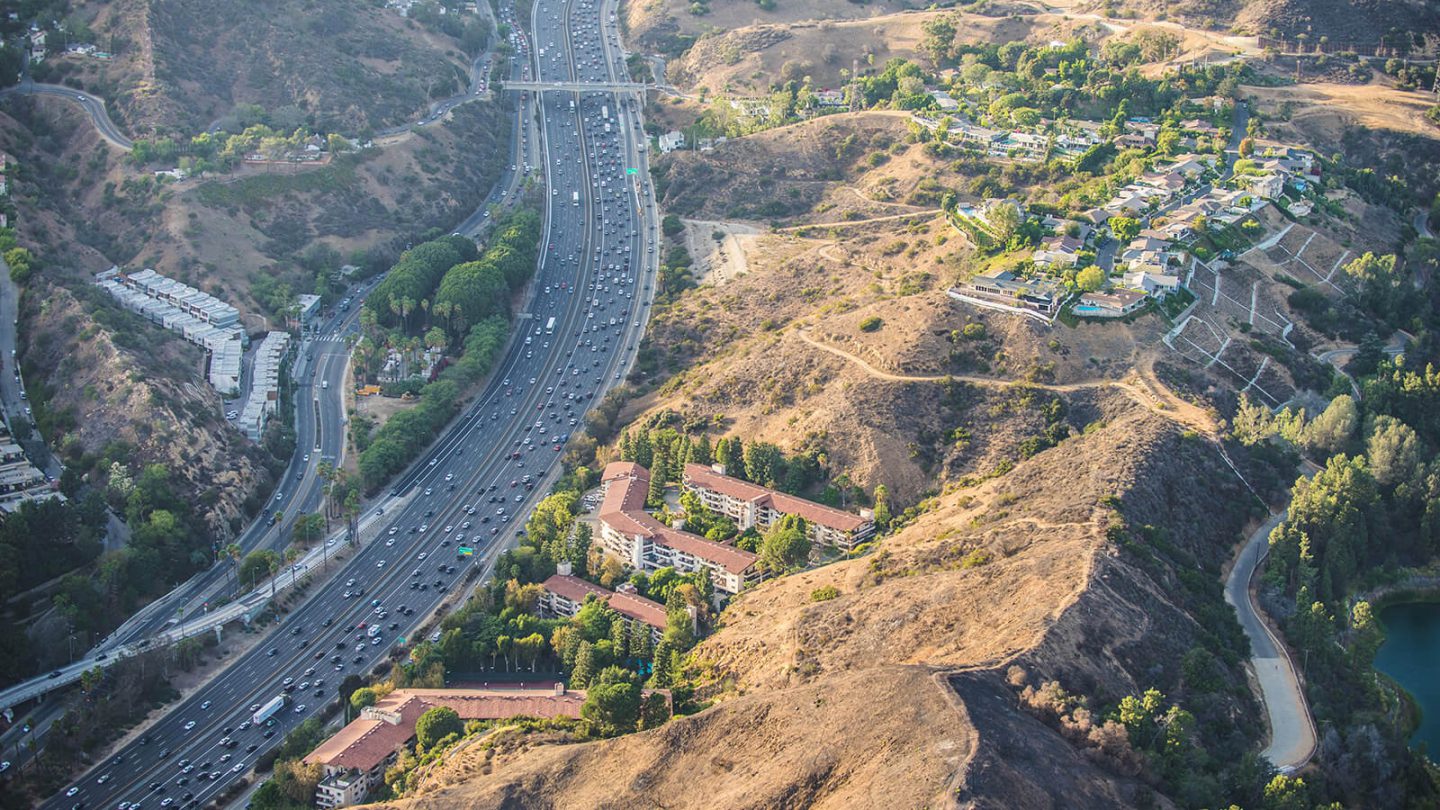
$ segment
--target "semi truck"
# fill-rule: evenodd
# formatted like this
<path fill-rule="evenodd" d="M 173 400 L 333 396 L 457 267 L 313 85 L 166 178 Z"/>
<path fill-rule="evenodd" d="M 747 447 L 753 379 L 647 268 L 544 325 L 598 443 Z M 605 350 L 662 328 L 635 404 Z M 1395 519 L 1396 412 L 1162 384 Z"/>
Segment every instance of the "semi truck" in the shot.
<path fill-rule="evenodd" d="M 284 708 L 287 703 L 287 696 L 282 694 L 275 697 L 265 704 L 253 715 L 252 720 L 254 725 L 259 726 L 269 721 L 279 712 Z"/>

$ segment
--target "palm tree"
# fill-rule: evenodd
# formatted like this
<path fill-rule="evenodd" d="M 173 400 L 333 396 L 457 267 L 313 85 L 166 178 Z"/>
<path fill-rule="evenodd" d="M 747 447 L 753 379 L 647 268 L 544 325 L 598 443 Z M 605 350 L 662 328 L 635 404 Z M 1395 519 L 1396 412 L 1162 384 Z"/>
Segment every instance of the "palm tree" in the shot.
<path fill-rule="evenodd" d="M 347 526 L 350 543 L 353 547 L 358 544 L 358 517 L 360 513 L 360 504 L 358 492 L 352 489 L 346 499 L 344 507 L 347 520 Z"/>
<path fill-rule="evenodd" d="M 229 556 L 232 562 L 231 572 L 235 580 L 237 590 L 239 589 L 238 574 L 238 566 L 240 563 L 243 550 L 239 544 L 231 543 L 224 548 L 224 553 Z"/>
<path fill-rule="evenodd" d="M 325 484 L 325 507 L 323 511 L 325 519 L 325 530 L 327 535 L 330 527 L 330 520 L 333 507 L 332 499 L 336 477 L 336 468 L 331 462 L 321 461 L 317 466 L 317 475 Z"/>
<path fill-rule="evenodd" d="M 301 554 L 298 548 L 294 545 L 290 545 L 285 549 L 284 556 L 284 560 L 286 564 L 290 569 L 292 581 L 292 586 L 295 584 L 296 574 L 294 563 L 300 558 Z"/>
<path fill-rule="evenodd" d="M 266 557 L 266 565 L 270 575 L 270 579 L 271 599 L 274 600 L 276 591 L 276 580 L 281 562 L 279 555 L 271 552 Z"/>

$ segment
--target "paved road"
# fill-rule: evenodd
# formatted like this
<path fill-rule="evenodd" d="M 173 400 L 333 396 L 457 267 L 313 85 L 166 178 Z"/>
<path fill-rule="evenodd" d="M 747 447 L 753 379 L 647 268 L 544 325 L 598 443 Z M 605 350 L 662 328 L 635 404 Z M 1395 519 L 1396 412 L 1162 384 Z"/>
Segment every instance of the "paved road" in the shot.
<path fill-rule="evenodd" d="M 24 397 L 24 387 L 16 356 L 16 331 L 20 290 L 11 279 L 8 265 L 0 259 L 0 408 L 3 408 L 5 422 L 14 436 L 17 421 L 30 425 L 32 432 L 27 440 L 20 442 L 31 462 L 51 477 L 58 479 L 62 467 L 47 448 L 28 410 L 28 401 Z"/>
<path fill-rule="evenodd" d="M 599 93 L 544 95 L 540 146 L 543 171 L 551 187 L 541 261 L 528 314 L 480 397 L 396 486 L 396 495 L 380 504 L 386 511 L 362 537 L 363 545 L 329 584 L 316 588 L 265 643 L 241 658 L 150 728 L 151 744 L 133 744 L 77 782 L 75 797 L 57 796 L 46 807 L 158 800 L 147 786 L 160 782 L 179 803 L 208 801 L 251 767 L 256 752 L 273 745 L 321 702 L 335 698 L 335 687 L 345 674 L 365 671 L 386 655 L 396 639 L 413 634 L 470 565 L 487 565 L 516 539 L 513 530 L 558 471 L 560 436 L 575 430 L 582 415 L 631 365 L 654 280 L 657 224 L 643 156 L 635 146 L 643 138 L 637 104 Z M 557 0 L 542 0 L 533 8 L 538 41 L 557 42 L 536 67 L 539 77 L 557 80 L 600 80 L 623 76 L 615 25 L 594 8 Z M 281 693 L 285 677 L 310 684 L 281 715 L 273 737 L 264 738 L 258 728 L 237 729 L 255 705 Z M 373 644 L 344 628 L 375 617 L 371 599 L 387 610 L 380 644 Z M 181 759 L 219 773 L 219 778 L 177 785 Z M 477 551 L 474 558 L 454 557 L 461 535 Z M 236 748 L 219 747 L 228 727 Z M 527 474 L 538 484 L 531 491 L 522 486 Z"/>
<path fill-rule="evenodd" d="M 11 95 L 46 95 L 66 98 L 79 104 L 89 116 L 98 133 L 107 141 L 118 148 L 129 152 L 135 144 L 119 130 L 110 118 L 103 100 L 83 91 L 67 86 L 38 83 L 34 82 L 27 77 L 20 84 L 0 91 L 0 98 Z"/>
<path fill-rule="evenodd" d="M 1286 509 L 1273 515 L 1252 534 L 1241 550 L 1225 583 L 1224 597 L 1233 607 L 1251 646 L 1251 662 L 1259 684 L 1270 731 L 1270 742 L 1261 754 L 1284 773 L 1292 772 L 1307 763 L 1315 752 L 1317 739 L 1313 720 L 1291 660 L 1260 617 L 1250 590 L 1250 584 L 1256 569 L 1268 552 L 1268 536 L 1288 513 Z"/>

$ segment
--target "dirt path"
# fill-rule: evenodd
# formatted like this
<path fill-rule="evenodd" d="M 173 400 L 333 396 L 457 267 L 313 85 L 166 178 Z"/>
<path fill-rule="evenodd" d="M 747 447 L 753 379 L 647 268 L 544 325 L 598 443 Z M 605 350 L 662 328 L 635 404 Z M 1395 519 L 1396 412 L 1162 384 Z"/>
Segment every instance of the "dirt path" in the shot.
<path fill-rule="evenodd" d="M 1153 357 L 1143 361 L 1133 373 L 1122 380 L 1104 380 L 1057 384 L 998 379 L 964 374 L 938 375 L 904 375 L 887 372 L 876 368 L 863 359 L 841 349 L 815 340 L 804 330 L 796 330 L 801 339 L 812 346 L 848 361 L 860 367 L 873 377 L 896 382 L 941 382 L 953 380 L 975 385 L 1000 389 L 1016 386 L 1025 386 L 1059 392 L 1068 392 L 1109 388 L 1121 391 L 1140 404 L 1168 418 L 1213 438 L 1219 435 L 1214 419 L 1204 410 L 1179 398 L 1162 385 L 1153 372 Z"/>
<path fill-rule="evenodd" d="M 825 228 L 834 228 L 918 217 L 939 215 L 943 210 L 939 208 L 917 210 L 905 213 L 862 219 L 800 225 L 777 228 L 776 232 L 796 232 L 808 229 Z"/>

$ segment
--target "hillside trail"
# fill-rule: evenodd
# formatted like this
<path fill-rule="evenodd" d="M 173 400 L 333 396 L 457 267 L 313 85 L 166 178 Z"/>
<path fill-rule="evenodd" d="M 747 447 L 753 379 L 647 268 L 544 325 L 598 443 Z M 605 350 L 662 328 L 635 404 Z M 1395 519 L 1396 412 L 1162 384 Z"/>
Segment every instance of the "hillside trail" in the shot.
<path fill-rule="evenodd" d="M 776 228 L 775 232 L 799 232 L 807 229 L 826 228 L 831 228 L 889 221 L 926 216 L 934 216 L 942 213 L 942 208 L 916 210 L 908 212 L 856 220 L 843 220 L 834 222 L 816 223 Z"/>
<path fill-rule="evenodd" d="M 801 328 L 796 334 L 807 344 L 855 364 L 872 377 L 895 382 L 943 382 L 951 380 L 997 389 L 1024 386 L 1058 392 L 1106 389 L 1119 390 L 1141 405 L 1165 417 L 1214 439 L 1219 437 L 1218 425 L 1209 413 L 1177 396 L 1160 382 L 1153 369 L 1154 357 L 1147 355 L 1130 374 L 1119 380 L 1096 380 L 1071 383 L 1047 383 L 1000 379 L 964 374 L 934 375 L 906 375 L 887 372 L 875 367 L 865 360 L 840 348 L 817 341 Z"/>

